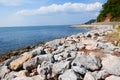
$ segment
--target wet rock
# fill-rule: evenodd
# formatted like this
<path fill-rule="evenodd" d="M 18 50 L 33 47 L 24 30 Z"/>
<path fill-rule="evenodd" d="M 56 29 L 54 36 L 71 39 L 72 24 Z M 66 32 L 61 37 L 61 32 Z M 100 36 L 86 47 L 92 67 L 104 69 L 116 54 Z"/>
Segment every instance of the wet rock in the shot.
<path fill-rule="evenodd" d="M 71 69 L 66 71 L 61 75 L 59 76 L 58 80 L 79 80 L 79 76 L 72 70 Z"/>
<path fill-rule="evenodd" d="M 38 74 L 42 76 L 43 78 L 47 79 L 51 78 L 52 72 L 52 64 L 48 62 L 44 61 L 44 63 L 43 61 L 41 65 L 42 66 L 38 65 L 37 70 Z"/>
<path fill-rule="evenodd" d="M 93 75 L 89 72 L 85 74 L 84 80 L 96 80 Z"/>
<path fill-rule="evenodd" d="M 107 53 L 106 58 L 105 56 L 102 60 L 102 63 L 103 67 L 102 68 L 108 72 L 110 74 L 112 74 L 120 76 L 120 58 L 119 57 L 108 54 Z"/>
<path fill-rule="evenodd" d="M 17 59 L 12 61 L 10 64 L 10 69 L 15 70 L 16 70 L 22 67 L 23 63 L 29 59 L 30 59 L 34 56 L 32 54 L 29 54 L 25 55 Z"/>
<path fill-rule="evenodd" d="M 23 64 L 23 68 L 26 70 L 31 70 L 37 68 L 37 65 L 39 65 L 38 62 L 38 58 L 34 58 L 30 59 L 24 63 Z"/>
<path fill-rule="evenodd" d="M 68 69 L 70 65 L 70 61 L 64 61 L 66 60 L 59 62 L 53 64 L 53 70 L 52 71 L 57 74 L 61 74 L 66 70 Z"/>
<path fill-rule="evenodd" d="M 106 78 L 105 80 L 120 80 L 120 77 L 112 75 L 112 76 Z"/>

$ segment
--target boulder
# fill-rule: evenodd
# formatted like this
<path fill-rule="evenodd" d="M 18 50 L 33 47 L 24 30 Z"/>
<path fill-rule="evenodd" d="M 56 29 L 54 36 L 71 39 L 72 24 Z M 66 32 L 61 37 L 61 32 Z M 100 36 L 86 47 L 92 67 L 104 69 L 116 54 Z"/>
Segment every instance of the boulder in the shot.
<path fill-rule="evenodd" d="M 72 65 L 73 66 L 79 66 L 79 68 L 83 68 L 80 70 L 84 70 L 84 69 L 93 71 L 97 70 L 101 68 L 101 60 L 94 55 L 90 54 L 89 55 L 81 54 L 77 54 L 76 58 L 73 60 Z M 81 73 L 81 72 L 80 71 L 80 73 Z"/>
<path fill-rule="evenodd" d="M 11 80 L 46 80 L 44 78 L 39 75 L 31 77 L 17 77 Z"/>
<path fill-rule="evenodd" d="M 10 71 L 7 66 L 4 66 L 0 67 L 0 78 L 4 78 L 6 74 L 8 74 Z"/>
<path fill-rule="evenodd" d="M 42 55 L 39 55 L 35 57 L 35 61 L 36 59 L 39 65 L 40 64 L 44 61 L 46 61 L 51 62 L 52 58 L 52 54 L 46 54 Z"/>
<path fill-rule="evenodd" d="M 72 70 L 70 69 L 71 70 L 66 70 L 63 74 L 59 76 L 58 80 L 80 80 L 78 75 Z"/>
<path fill-rule="evenodd" d="M 86 45 L 85 49 L 90 50 L 98 49 L 97 48 L 97 42 L 95 40 L 87 39 L 82 39 L 81 41 L 81 45 L 82 44 Z"/>
<path fill-rule="evenodd" d="M 10 64 L 10 69 L 15 70 L 16 70 L 22 67 L 23 63 L 29 59 L 30 59 L 34 56 L 32 54 L 29 54 L 25 55 L 17 59 L 12 61 Z"/>
<path fill-rule="evenodd" d="M 102 69 L 106 70 L 109 74 L 112 74 L 120 76 L 120 57 L 114 56 L 110 54 L 106 54 L 106 57 L 103 57 L 102 60 L 102 67 L 103 65 Z"/>
<path fill-rule="evenodd" d="M 0 80 L 13 80 L 16 76 L 17 78 L 16 74 L 17 73 L 13 71 L 9 73 L 5 75 L 6 76 L 2 79 Z"/>
<path fill-rule="evenodd" d="M 89 72 L 87 74 L 86 72 L 84 79 L 82 80 L 96 80 L 93 75 Z"/>
<path fill-rule="evenodd" d="M 105 80 L 120 80 L 120 77 L 112 75 L 112 76 L 106 78 Z"/>
<path fill-rule="evenodd" d="M 70 65 L 70 61 L 64 61 L 66 60 L 62 61 L 61 61 L 53 64 L 53 70 L 52 71 L 57 74 L 61 74 L 65 72 L 64 71 L 68 69 Z"/>
<path fill-rule="evenodd" d="M 29 75 L 29 72 L 26 70 L 22 70 L 18 72 L 15 74 L 17 77 L 25 77 Z"/>
<path fill-rule="evenodd" d="M 38 63 L 38 59 L 36 58 L 32 58 L 30 59 L 24 63 L 23 64 L 23 68 L 26 70 L 31 70 L 37 68 Z"/>
<path fill-rule="evenodd" d="M 37 70 L 38 74 L 42 76 L 43 78 L 47 79 L 51 78 L 52 72 L 52 64 L 48 62 L 44 61 L 44 63 L 43 61 L 41 65 L 42 66 L 38 65 Z"/>

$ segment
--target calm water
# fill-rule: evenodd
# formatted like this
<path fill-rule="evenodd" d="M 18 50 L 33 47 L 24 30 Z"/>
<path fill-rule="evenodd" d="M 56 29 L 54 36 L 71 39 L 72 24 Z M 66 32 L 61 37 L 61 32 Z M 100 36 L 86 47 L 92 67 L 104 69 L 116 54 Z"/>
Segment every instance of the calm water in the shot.
<path fill-rule="evenodd" d="M 85 29 L 71 28 L 68 26 L 31 26 L 29 27 L 3 27 L 5 28 L 1 27 L 0 30 L 0 53 L 4 53 L 14 50 L 22 48 L 27 46 L 34 45 L 40 42 L 47 41 L 57 38 L 68 36 L 74 34 L 76 34 L 81 32 L 85 32 L 89 31 Z"/>

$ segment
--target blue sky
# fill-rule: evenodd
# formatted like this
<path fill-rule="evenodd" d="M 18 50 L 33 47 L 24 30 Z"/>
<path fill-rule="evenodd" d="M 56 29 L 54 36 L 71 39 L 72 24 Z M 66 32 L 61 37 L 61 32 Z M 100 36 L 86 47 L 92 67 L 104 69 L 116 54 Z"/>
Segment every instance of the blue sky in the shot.
<path fill-rule="evenodd" d="M 0 0 L 0 27 L 9 26 L 24 26 L 41 25 L 61 25 L 76 24 L 80 24 L 94 18 L 98 15 L 101 8 L 102 4 L 106 2 L 106 0 Z"/>

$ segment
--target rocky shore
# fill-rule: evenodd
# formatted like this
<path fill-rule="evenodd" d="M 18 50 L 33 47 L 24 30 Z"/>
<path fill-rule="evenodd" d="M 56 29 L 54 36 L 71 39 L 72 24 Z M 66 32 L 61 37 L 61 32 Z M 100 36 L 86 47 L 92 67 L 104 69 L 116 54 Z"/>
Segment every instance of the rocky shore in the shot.
<path fill-rule="evenodd" d="M 99 28 L 95 30 L 91 30 L 90 32 L 85 33 L 81 33 L 67 37 L 59 39 L 57 39 L 47 42 L 43 45 L 41 45 L 30 51 L 24 52 L 21 54 L 16 56 L 12 56 L 12 57 L 0 63 L 0 80 L 120 80 L 120 47 L 116 46 L 111 42 L 108 41 L 105 36 L 115 30 L 110 27 L 109 26 L 107 27 L 99 27 Z"/>

